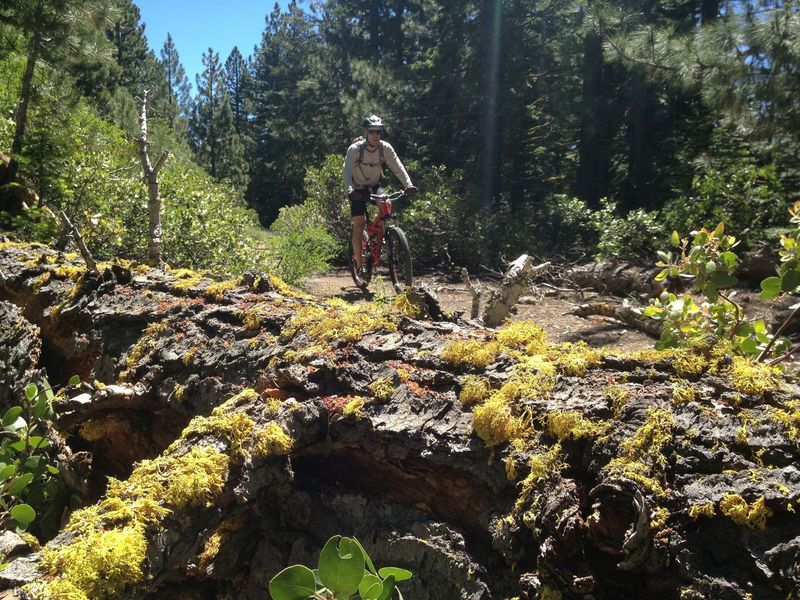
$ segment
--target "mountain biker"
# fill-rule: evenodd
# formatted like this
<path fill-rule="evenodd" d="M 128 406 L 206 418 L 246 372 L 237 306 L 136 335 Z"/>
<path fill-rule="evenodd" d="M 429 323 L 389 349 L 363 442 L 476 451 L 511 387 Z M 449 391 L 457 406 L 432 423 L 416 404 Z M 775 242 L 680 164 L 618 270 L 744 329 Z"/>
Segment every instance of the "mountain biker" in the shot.
<path fill-rule="evenodd" d="M 352 222 L 352 241 L 353 255 L 357 270 L 362 269 L 361 242 L 366 219 L 366 205 L 371 194 L 382 194 L 383 190 L 380 186 L 380 180 L 383 175 L 383 165 L 387 164 L 403 185 L 407 196 L 411 197 L 416 191 L 407 172 L 392 146 L 381 138 L 384 132 L 384 126 L 381 118 L 375 115 L 371 115 L 363 119 L 364 139 L 358 139 L 347 148 L 343 169 L 343 176 L 346 192 L 350 202 Z"/>

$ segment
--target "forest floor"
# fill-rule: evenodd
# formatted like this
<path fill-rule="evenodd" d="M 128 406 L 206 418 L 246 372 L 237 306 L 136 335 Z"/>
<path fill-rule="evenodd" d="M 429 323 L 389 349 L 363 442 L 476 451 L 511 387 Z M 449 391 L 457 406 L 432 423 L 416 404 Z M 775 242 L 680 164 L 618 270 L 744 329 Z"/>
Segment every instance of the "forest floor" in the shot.
<path fill-rule="evenodd" d="M 571 290 L 544 285 L 533 285 L 529 294 L 522 296 L 511 316 L 511 321 L 531 320 L 538 323 L 547 333 L 551 342 L 573 342 L 581 340 L 594 347 L 613 348 L 628 352 L 652 348 L 655 342 L 652 337 L 613 320 L 599 316 L 582 318 L 569 313 L 575 307 L 590 301 L 597 302 L 622 303 L 620 298 L 606 297 L 592 291 Z M 301 287 L 308 293 L 320 298 L 337 297 L 353 302 L 362 302 L 381 295 L 392 297 L 395 293 L 387 276 L 374 278 L 370 286 L 370 296 L 355 287 L 347 269 L 334 269 L 306 279 Z M 436 292 L 443 309 L 449 312 L 461 312 L 463 318 L 469 318 L 472 301 L 471 294 L 459 279 L 440 273 L 424 273 L 415 277 L 415 282 L 423 283 Z M 498 281 L 480 280 L 484 289 L 483 302 L 490 295 L 488 290 L 497 288 Z"/>

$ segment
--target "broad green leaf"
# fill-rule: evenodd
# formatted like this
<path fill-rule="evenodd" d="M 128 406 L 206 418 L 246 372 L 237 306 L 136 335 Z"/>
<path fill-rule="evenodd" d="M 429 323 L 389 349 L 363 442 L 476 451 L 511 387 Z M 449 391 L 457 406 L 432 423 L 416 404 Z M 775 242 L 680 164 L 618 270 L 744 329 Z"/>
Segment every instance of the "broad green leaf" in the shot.
<path fill-rule="evenodd" d="M 800 284 L 800 269 L 791 269 L 783 275 L 781 282 L 781 287 L 782 291 L 789 293 L 793 292 Z"/>
<path fill-rule="evenodd" d="M 657 274 L 654 279 L 658 282 L 665 280 L 669 274 L 669 270 L 668 269 L 664 269 Z"/>
<path fill-rule="evenodd" d="M 7 491 L 7 494 L 11 496 L 18 496 L 30 483 L 34 477 L 33 473 L 23 473 L 20 477 L 13 482 Z"/>
<path fill-rule="evenodd" d="M 32 522 L 36 517 L 36 512 L 30 505 L 22 503 L 13 507 L 10 512 L 12 518 L 20 524 L 26 526 Z"/>
<path fill-rule="evenodd" d="M 53 416 L 53 412 L 51 402 L 45 395 L 41 395 L 35 406 L 33 410 L 33 414 L 37 419 L 42 420 L 46 420 Z"/>
<path fill-rule="evenodd" d="M 781 277 L 768 277 L 761 282 L 760 286 L 762 290 L 760 295 L 763 300 L 771 300 L 778 296 L 781 290 Z"/>
<path fill-rule="evenodd" d="M 24 463 L 25 468 L 30 470 L 34 470 L 38 468 L 41 461 L 44 458 L 40 455 L 38 456 L 31 456 L 26 459 Z"/>
<path fill-rule="evenodd" d="M 69 379 L 68 384 L 70 386 L 74 386 L 80 384 L 81 380 L 80 376 L 78 375 L 74 375 Z"/>
<path fill-rule="evenodd" d="M 408 570 L 400 568 L 394 567 L 384 567 L 379 570 L 379 576 L 385 579 L 392 575 L 393 575 L 396 582 L 406 581 L 412 577 L 412 572 Z"/>
<path fill-rule="evenodd" d="M 53 475 L 57 475 L 60 473 L 59 469 L 51 465 L 48 465 L 47 468 L 48 472 Z"/>
<path fill-rule="evenodd" d="M 720 254 L 720 258 L 728 270 L 732 270 L 736 265 L 738 261 L 738 258 L 736 254 L 732 252 L 724 252 Z"/>
<path fill-rule="evenodd" d="M 314 572 L 302 565 L 294 565 L 284 569 L 271 579 L 268 587 L 270 595 L 273 600 L 306 600 L 311 597 L 313 597 L 316 589 Z"/>
<path fill-rule="evenodd" d="M 9 444 L 9 448 L 10 448 L 18 452 L 20 452 L 24 451 L 27 445 L 25 440 L 23 439 L 22 439 Z"/>
<path fill-rule="evenodd" d="M 17 466 L 14 464 L 10 464 L 0 469 L 0 483 L 4 482 L 15 474 L 17 470 Z"/>
<path fill-rule="evenodd" d="M 31 402 L 38 394 L 38 389 L 36 385 L 31 383 L 24 387 L 24 393 L 27 399 Z"/>
<path fill-rule="evenodd" d="M 712 235 L 716 237 L 721 237 L 724 232 L 724 222 L 720 222 L 714 230 Z"/>
<path fill-rule="evenodd" d="M 49 447 L 49 440 L 40 436 L 31 436 L 28 441 L 29 447 L 36 449 L 43 449 Z"/>
<path fill-rule="evenodd" d="M 4 428 L 11 424 L 16 422 L 17 418 L 22 414 L 23 408 L 20 406 L 13 406 L 6 412 L 2 419 L 2 425 Z"/>
<path fill-rule="evenodd" d="M 333 536 L 326 543 L 320 555 L 319 562 L 319 571 L 320 577 L 325 587 L 334 592 L 336 596 L 353 594 L 357 589 L 363 577 L 365 568 L 365 560 L 359 544 L 349 537 Z"/>
<path fill-rule="evenodd" d="M 46 401 L 51 401 L 54 399 L 55 395 L 49 383 L 46 380 L 44 383 L 43 396 Z"/>
<path fill-rule="evenodd" d="M 680 236 L 677 231 L 673 231 L 670 239 L 672 246 L 676 247 L 676 248 L 680 246 L 681 240 L 680 241 Z"/>
<path fill-rule="evenodd" d="M 375 568 L 373 563 L 367 552 L 357 538 L 352 538 L 354 542 L 358 545 L 362 552 L 365 560 L 366 567 L 371 574 L 378 576 L 378 572 Z"/>
<path fill-rule="evenodd" d="M 387 600 L 391 596 L 392 592 L 395 588 L 395 580 L 393 575 L 389 575 L 383 582 L 383 591 L 377 600 Z"/>
<path fill-rule="evenodd" d="M 363 600 L 377 600 L 383 592 L 383 583 L 380 577 L 375 576 L 367 571 L 365 571 L 363 578 L 358 588 L 359 594 Z"/>

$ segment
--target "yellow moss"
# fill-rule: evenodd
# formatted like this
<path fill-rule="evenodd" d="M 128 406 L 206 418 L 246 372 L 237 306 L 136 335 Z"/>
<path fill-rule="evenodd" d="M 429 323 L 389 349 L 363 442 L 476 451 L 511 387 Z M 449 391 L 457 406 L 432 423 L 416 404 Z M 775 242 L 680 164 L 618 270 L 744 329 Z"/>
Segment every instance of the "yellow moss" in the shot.
<path fill-rule="evenodd" d="M 576 376 L 583 377 L 589 369 L 602 363 L 602 354 L 589 346 L 584 341 L 574 343 L 565 343 L 558 347 L 558 353 L 554 356 L 553 361 L 561 373 L 570 376 Z"/>
<path fill-rule="evenodd" d="M 462 384 L 462 388 L 459 394 L 459 400 L 462 405 L 466 407 L 484 402 L 492 393 L 491 383 L 485 379 L 470 375 L 465 378 Z"/>
<path fill-rule="evenodd" d="M 353 305 L 335 297 L 326 301 L 324 306 L 309 305 L 299 308 L 295 315 L 284 328 L 281 335 L 285 339 L 295 335 L 303 329 L 314 339 L 319 341 L 336 342 L 340 341 L 357 342 L 370 332 L 384 330 L 397 332 L 396 314 L 391 314 L 381 307 L 373 303 Z"/>
<path fill-rule="evenodd" d="M 660 472 L 666 464 L 667 460 L 664 454 L 664 448 L 672 439 L 672 430 L 674 423 L 671 413 L 666 410 L 652 407 L 647 410 L 646 420 L 634 434 L 631 438 L 624 440 L 620 446 L 620 456 L 611 461 L 604 469 L 613 475 L 625 477 L 638 482 L 645 487 L 658 495 L 662 495 L 664 491 L 661 485 L 654 476 Z"/>
<path fill-rule="evenodd" d="M 535 356 L 527 358 L 519 364 L 509 379 L 494 395 L 509 402 L 520 399 L 534 399 L 546 397 L 554 388 L 557 381 L 556 367 L 542 356 Z"/>
<path fill-rule="evenodd" d="M 753 359 L 740 356 L 733 356 L 731 364 L 725 373 L 730 379 L 735 389 L 741 393 L 762 396 L 765 392 L 778 389 L 779 385 L 778 373 L 777 369 L 756 361 Z"/>
<path fill-rule="evenodd" d="M 284 361 L 303 363 L 317 358 L 321 355 L 330 352 L 327 346 L 320 344 L 312 344 L 302 348 L 299 350 L 288 350 L 283 353 L 282 357 Z M 280 359 L 274 357 L 275 362 L 278 363 Z"/>
<path fill-rule="evenodd" d="M 547 586 L 543 586 L 540 592 L 539 600 L 562 600 L 562 594 L 556 590 L 554 590 Z"/>
<path fill-rule="evenodd" d="M 237 311 L 237 315 L 242 319 L 242 323 L 245 329 L 252 330 L 259 329 L 266 315 L 268 315 L 271 309 L 271 303 L 262 302 L 256 304 L 244 311 Z"/>
<path fill-rule="evenodd" d="M 394 393 L 395 389 L 391 379 L 387 377 L 380 377 L 369 384 L 369 388 L 375 398 L 382 400 L 386 400 Z"/>
<path fill-rule="evenodd" d="M 670 515 L 669 511 L 665 508 L 660 506 L 656 506 L 652 511 L 650 517 L 650 528 L 653 530 L 658 530 L 663 528 L 666 524 L 668 520 Z"/>
<path fill-rule="evenodd" d="M 208 434 L 220 436 L 229 442 L 232 456 L 245 458 L 249 455 L 246 446 L 250 439 L 255 428 L 253 420 L 243 412 L 228 412 L 222 405 L 215 408 L 209 416 L 196 416 L 183 431 L 181 435 L 184 439 L 194 435 L 203 435 Z M 176 442 L 176 446 L 181 442 Z"/>
<path fill-rule="evenodd" d="M 81 266 L 69 265 L 60 265 L 54 269 L 53 274 L 60 279 L 70 279 L 77 282 L 85 272 L 85 268 Z"/>
<path fill-rule="evenodd" d="M 40 564 L 44 571 L 50 575 L 58 577 L 57 582 L 51 582 L 45 592 L 45 597 L 80 598 L 81 592 L 91 599 L 117 598 L 127 586 L 136 585 L 143 576 L 141 568 L 147 549 L 147 543 L 144 524 L 134 523 L 120 529 L 93 531 L 87 531 L 75 538 L 70 543 L 55 550 L 47 548 L 42 551 Z"/>
<path fill-rule="evenodd" d="M 425 316 L 425 309 L 418 303 L 416 303 L 409 299 L 408 295 L 405 291 L 404 293 L 397 295 L 394 300 L 394 306 L 400 313 L 414 319 L 419 319 Z"/>
<path fill-rule="evenodd" d="M 673 387 L 672 397 L 672 401 L 677 404 L 692 402 L 696 401 L 698 396 L 698 392 L 692 385 L 679 383 Z"/>
<path fill-rule="evenodd" d="M 508 324 L 497 331 L 495 335 L 497 341 L 504 346 L 516 350 L 520 351 L 528 355 L 543 354 L 547 349 L 547 335 L 541 326 L 531 321 L 521 321 Z"/>
<path fill-rule="evenodd" d="M 483 368 L 496 361 L 504 349 L 498 342 L 479 339 L 455 340 L 446 344 L 441 353 L 441 359 L 445 362 L 454 366 L 464 366 L 476 368 Z"/>
<path fill-rule="evenodd" d="M 604 421 L 595 423 L 585 418 L 577 411 L 555 411 L 547 414 L 547 429 L 549 433 L 557 438 L 561 441 L 565 439 L 578 439 L 586 437 L 596 437 L 605 433 L 609 429 L 610 424 Z"/>
<path fill-rule="evenodd" d="M 795 400 L 786 403 L 786 410 L 771 407 L 769 411 L 769 417 L 783 426 L 786 431 L 789 438 L 796 442 L 800 441 L 800 400 Z"/>
<path fill-rule="evenodd" d="M 715 505 L 713 502 L 708 502 L 709 503 L 695 504 L 691 505 L 688 512 L 689 516 L 695 520 L 701 517 L 712 517 L 716 514 Z"/>
<path fill-rule="evenodd" d="M 87 441 L 95 441 L 104 438 L 113 432 L 119 432 L 126 433 L 130 431 L 130 425 L 128 421 L 119 417 L 112 415 L 108 415 L 101 418 L 93 419 L 89 419 L 80 426 L 80 436 Z"/>
<path fill-rule="evenodd" d="M 255 441 L 253 449 L 254 456 L 261 458 L 278 455 L 286 455 L 290 453 L 293 447 L 294 441 L 277 423 L 268 423 L 262 428 L 258 429 L 255 433 Z"/>
<path fill-rule="evenodd" d="M 736 442 L 741 445 L 747 445 L 749 436 L 749 425 L 752 420 L 751 415 L 749 411 L 743 410 L 740 414 L 741 424 L 737 429 Z"/>
<path fill-rule="evenodd" d="M 264 404 L 265 414 L 268 416 L 273 416 L 277 415 L 280 411 L 282 405 L 282 401 L 278 398 L 272 397 L 268 397 L 264 399 Z"/>
<path fill-rule="evenodd" d="M 187 366 L 190 365 L 193 359 L 200 347 L 201 346 L 197 345 L 188 350 L 181 358 L 182 363 Z"/>
<path fill-rule="evenodd" d="M 502 398 L 495 395 L 486 402 L 474 409 L 473 422 L 473 431 L 483 440 L 488 448 L 524 435 L 530 428 L 518 417 L 514 416 L 508 403 Z"/>
<path fill-rule="evenodd" d="M 185 398 L 186 389 L 185 385 L 178 384 L 175 386 L 174 393 L 175 399 L 179 402 L 183 402 Z"/>
<path fill-rule="evenodd" d="M 629 393 L 622 385 L 614 384 L 609 386 L 604 390 L 604 395 L 607 400 L 610 401 L 614 417 L 619 418 L 622 410 L 629 400 Z"/>
<path fill-rule="evenodd" d="M 233 533 L 242 529 L 248 524 L 243 514 L 239 514 L 225 519 L 215 530 L 209 537 L 204 546 L 204 551 L 198 556 L 198 570 L 204 574 L 216 558 L 221 547 L 226 544 L 231 537 Z"/>
<path fill-rule="evenodd" d="M 206 277 L 204 273 L 182 268 L 170 272 L 175 278 L 173 284 L 176 289 L 185 291 L 197 287 Z"/>
<path fill-rule="evenodd" d="M 51 274 L 48 270 L 41 275 L 35 279 L 32 285 L 32 290 L 34 294 L 38 294 L 43 286 L 50 280 Z"/>
<path fill-rule="evenodd" d="M 218 282 L 207 286 L 203 292 L 205 296 L 210 297 L 218 301 L 224 300 L 224 294 L 229 291 L 237 287 L 238 283 L 236 280 L 228 280 L 226 281 Z"/>
<path fill-rule="evenodd" d="M 21 532 L 18 534 L 28 546 L 30 548 L 35 551 L 41 550 L 41 545 L 38 539 L 32 534 L 28 532 Z"/>
<path fill-rule="evenodd" d="M 672 363 L 677 373 L 682 376 L 694 376 L 702 374 L 709 366 L 707 359 L 698 349 L 692 348 L 681 348 L 673 351 Z"/>
<path fill-rule="evenodd" d="M 515 504 L 515 510 L 521 510 L 533 495 L 535 487 L 541 482 L 546 480 L 551 477 L 556 475 L 564 468 L 565 464 L 561 457 L 561 446 L 558 442 L 546 452 L 532 455 L 529 461 L 530 472 L 520 484 L 521 492 Z"/>
<path fill-rule="evenodd" d="M 508 455 L 504 460 L 505 470 L 508 481 L 516 481 L 518 475 L 517 466 L 517 462 L 513 455 Z"/>
<path fill-rule="evenodd" d="M 125 379 L 132 368 L 149 352 L 154 349 L 159 336 L 164 332 L 167 326 L 163 321 L 158 323 L 152 323 L 147 326 L 143 332 L 142 336 L 132 348 L 126 360 L 127 369 L 120 374 L 120 379 Z"/>
<path fill-rule="evenodd" d="M 358 396 L 356 396 L 344 405 L 342 410 L 342 414 L 347 417 L 352 417 L 358 420 L 363 416 L 363 407 L 365 403 L 365 398 Z"/>
<path fill-rule="evenodd" d="M 34 582 L 23 587 L 32 597 L 41 600 L 89 600 L 86 594 L 72 583 L 63 579 L 59 578 L 48 582 Z"/>
<path fill-rule="evenodd" d="M 293 288 L 287 284 L 281 279 L 273 275 L 269 275 L 269 279 L 274 288 L 282 295 L 288 297 L 302 299 L 312 299 L 312 297 L 306 294 L 301 293 L 297 289 Z"/>
<path fill-rule="evenodd" d="M 728 517 L 735 523 L 739 525 L 745 525 L 751 529 L 764 529 L 768 518 L 772 516 L 773 512 L 766 506 L 764 497 L 759 498 L 751 504 L 747 503 L 740 495 L 734 494 L 726 494 L 720 501 L 719 507 L 721 512 Z"/>
<path fill-rule="evenodd" d="M 167 454 L 152 460 L 141 461 L 127 481 L 109 479 L 107 496 L 129 501 L 134 501 L 140 498 L 148 498 L 174 509 L 178 509 L 188 506 L 201 506 L 210 504 L 223 489 L 228 473 L 228 457 L 211 447 L 194 446 L 184 455 Z"/>

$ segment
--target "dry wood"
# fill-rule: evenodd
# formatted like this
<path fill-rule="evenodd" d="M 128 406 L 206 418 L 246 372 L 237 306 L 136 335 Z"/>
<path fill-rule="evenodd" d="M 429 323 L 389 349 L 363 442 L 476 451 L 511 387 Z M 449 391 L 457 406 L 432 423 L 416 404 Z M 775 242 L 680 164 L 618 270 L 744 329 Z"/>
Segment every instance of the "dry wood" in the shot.
<path fill-rule="evenodd" d="M 606 302 L 594 302 L 580 305 L 571 310 L 570 314 L 584 318 L 593 315 L 598 315 L 614 319 L 654 337 L 659 337 L 661 333 L 661 325 L 656 321 L 643 316 L 640 309 L 636 308 L 625 302 L 618 304 Z"/>
<path fill-rule="evenodd" d="M 508 316 L 511 309 L 520 297 L 527 289 L 532 278 L 548 269 L 551 263 L 547 262 L 534 266 L 533 258 L 524 254 L 511 263 L 503 278 L 499 289 L 492 292 L 483 313 L 483 322 L 490 327 L 498 327 Z"/>
<path fill-rule="evenodd" d="M 60 217 L 66 228 L 72 235 L 89 270 L 97 273 L 98 271 L 96 263 L 92 257 L 77 227 L 70 221 L 65 212 L 62 209 L 59 213 Z"/>
<path fill-rule="evenodd" d="M 138 140 L 140 158 L 144 172 L 144 178 L 147 185 L 148 197 L 149 224 L 148 241 L 148 263 L 152 266 L 160 265 L 162 261 L 162 253 L 161 242 L 163 233 L 161 222 L 161 212 L 162 202 L 160 196 L 158 180 L 158 173 L 169 157 L 169 152 L 164 150 L 154 167 L 151 163 L 148 151 L 147 108 L 147 102 L 148 90 L 144 90 L 140 117 L 140 136 Z"/>
<path fill-rule="evenodd" d="M 469 274 L 466 268 L 461 268 L 461 274 L 462 280 L 470 293 L 472 298 L 471 311 L 471 319 L 478 319 L 480 308 L 480 301 L 483 291 L 480 285 L 474 285 L 470 279 Z"/>

